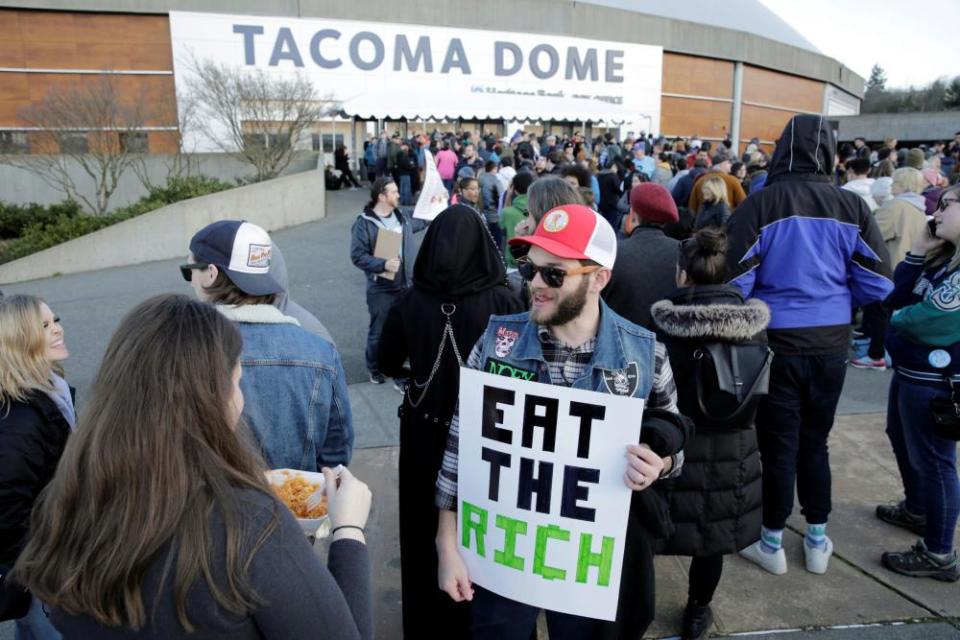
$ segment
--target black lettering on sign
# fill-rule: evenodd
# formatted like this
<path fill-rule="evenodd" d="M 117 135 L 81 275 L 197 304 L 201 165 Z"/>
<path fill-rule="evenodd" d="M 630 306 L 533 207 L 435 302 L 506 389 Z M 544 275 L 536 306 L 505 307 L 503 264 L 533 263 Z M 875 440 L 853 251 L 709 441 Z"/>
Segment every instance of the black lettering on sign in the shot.
<path fill-rule="evenodd" d="M 589 488 L 581 483 L 599 484 L 600 470 L 570 466 L 566 466 L 564 470 L 563 485 L 561 504 L 561 516 L 591 522 L 595 521 L 595 509 L 579 506 L 578 502 L 588 500 Z"/>
<path fill-rule="evenodd" d="M 490 464 L 490 468 L 488 490 L 488 499 L 496 502 L 499 498 L 500 472 L 502 467 L 511 467 L 511 454 L 499 451 L 485 447 L 482 447 L 482 459 Z"/>
<path fill-rule="evenodd" d="M 533 448 L 533 430 L 538 427 L 543 429 L 543 451 L 555 452 L 557 419 L 559 400 L 531 394 L 526 396 L 524 412 L 522 435 L 522 447 Z M 541 412 L 537 410 L 542 408 L 542 416 Z"/>
<path fill-rule="evenodd" d="M 504 415 L 502 410 L 498 408 L 497 404 L 514 405 L 515 395 L 513 391 L 485 385 L 483 394 L 482 423 L 482 436 L 506 444 L 512 444 L 512 431 L 496 426 L 503 423 Z"/>
<path fill-rule="evenodd" d="M 549 514 L 553 479 L 553 464 L 545 461 L 539 461 L 538 475 L 534 477 L 534 460 L 526 458 L 521 458 L 519 478 L 517 508 L 531 511 L 532 495 L 537 494 L 536 511 L 545 514 Z"/>
<path fill-rule="evenodd" d="M 571 402 L 569 412 L 571 416 L 580 417 L 580 425 L 578 443 L 577 456 L 585 459 L 589 457 L 590 444 L 593 420 L 603 420 L 605 416 L 605 407 L 601 405 L 596 405 L 578 402 Z"/>

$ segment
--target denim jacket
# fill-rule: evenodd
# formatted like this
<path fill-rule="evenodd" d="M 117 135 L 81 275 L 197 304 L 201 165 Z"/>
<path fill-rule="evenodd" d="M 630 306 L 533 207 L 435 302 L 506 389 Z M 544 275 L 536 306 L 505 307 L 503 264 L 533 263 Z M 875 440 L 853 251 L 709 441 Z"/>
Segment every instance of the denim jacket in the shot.
<path fill-rule="evenodd" d="M 352 453 L 354 434 L 345 375 L 338 352 L 331 343 L 300 328 L 297 321 L 269 305 L 251 305 L 239 306 L 217 305 L 218 309 L 239 328 L 243 339 L 241 362 L 243 373 L 240 384 L 245 398 L 243 417 L 252 429 L 270 468 L 289 468 L 316 472 L 322 467 L 349 463 Z"/>
<path fill-rule="evenodd" d="M 571 385 L 575 388 L 604 393 L 613 393 L 646 399 L 653 385 L 656 339 L 653 333 L 622 318 L 602 303 L 601 319 L 589 372 Z M 514 367 L 516 371 L 534 375 L 529 380 L 553 385 L 538 334 L 538 326 L 529 320 L 529 312 L 492 318 L 481 340 L 480 363 L 485 372 L 499 373 L 496 369 L 501 363 Z"/>
<path fill-rule="evenodd" d="M 412 285 L 413 268 L 416 255 L 416 244 L 412 235 L 428 227 L 429 222 L 421 219 L 408 218 L 397 208 L 393 213 L 401 223 L 402 235 L 402 249 L 401 268 L 393 280 L 377 277 L 384 272 L 386 260 L 373 255 L 375 249 L 378 230 L 381 225 L 378 221 L 378 215 L 366 207 L 357 217 L 351 229 L 351 259 L 354 265 L 364 271 L 367 281 L 367 291 L 400 291 Z"/>

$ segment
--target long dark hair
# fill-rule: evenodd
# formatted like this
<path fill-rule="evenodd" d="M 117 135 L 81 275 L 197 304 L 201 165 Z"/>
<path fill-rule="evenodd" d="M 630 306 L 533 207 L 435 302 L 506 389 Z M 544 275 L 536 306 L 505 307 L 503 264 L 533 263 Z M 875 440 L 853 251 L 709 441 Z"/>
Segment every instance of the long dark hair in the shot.
<path fill-rule="evenodd" d="M 140 587 L 151 565 L 164 560 L 160 591 L 170 578 L 178 619 L 187 631 L 192 631 L 186 608 L 187 594 L 201 576 L 220 607 L 241 616 L 261 602 L 246 578 L 251 559 L 276 525 L 276 520 L 254 539 L 243 521 L 236 487 L 269 493 L 262 460 L 240 437 L 228 421 L 228 403 L 232 395 L 232 372 L 239 359 L 242 343 L 238 330 L 211 305 L 178 295 L 162 295 L 143 302 L 125 317 L 111 339 L 94 384 L 92 396 L 48 486 L 32 513 L 30 538 L 15 567 L 16 578 L 41 600 L 72 615 L 87 615 L 104 626 L 142 628 L 150 617 Z M 210 520 L 213 511 L 221 513 L 225 531 L 225 584 L 215 582 Z"/>

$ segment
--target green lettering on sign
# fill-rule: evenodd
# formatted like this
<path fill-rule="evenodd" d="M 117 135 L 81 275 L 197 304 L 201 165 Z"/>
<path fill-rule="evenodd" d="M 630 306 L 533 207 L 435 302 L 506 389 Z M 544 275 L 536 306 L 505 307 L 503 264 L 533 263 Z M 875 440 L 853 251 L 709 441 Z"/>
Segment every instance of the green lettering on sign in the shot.
<path fill-rule="evenodd" d="M 470 549 L 470 533 L 474 531 L 474 536 L 476 543 L 476 553 L 481 557 L 485 557 L 485 534 L 487 529 L 488 513 L 486 510 L 462 500 L 461 510 L 462 524 L 462 538 L 461 543 L 464 548 Z"/>
<path fill-rule="evenodd" d="M 605 536 L 602 541 L 600 553 L 592 553 L 592 534 L 582 533 L 580 540 L 576 579 L 578 583 L 587 583 L 590 566 L 595 566 L 599 569 L 597 581 L 598 586 L 609 586 L 611 570 L 613 561 L 615 541 L 613 537 Z"/>
<path fill-rule="evenodd" d="M 503 551 L 496 550 L 494 554 L 494 561 L 507 567 L 522 571 L 524 568 L 524 559 L 516 555 L 516 540 L 518 535 L 525 535 L 527 531 L 527 523 L 523 521 L 500 515 L 496 516 L 496 526 L 504 531 L 505 535 Z"/>
<path fill-rule="evenodd" d="M 549 539 L 554 539 L 564 541 L 569 541 L 570 537 L 570 532 L 555 525 L 550 525 L 545 527 L 541 525 L 537 527 L 533 568 L 533 573 L 541 575 L 544 579 L 551 580 L 561 580 L 565 579 L 566 571 L 546 564 L 546 558 L 547 544 Z"/>

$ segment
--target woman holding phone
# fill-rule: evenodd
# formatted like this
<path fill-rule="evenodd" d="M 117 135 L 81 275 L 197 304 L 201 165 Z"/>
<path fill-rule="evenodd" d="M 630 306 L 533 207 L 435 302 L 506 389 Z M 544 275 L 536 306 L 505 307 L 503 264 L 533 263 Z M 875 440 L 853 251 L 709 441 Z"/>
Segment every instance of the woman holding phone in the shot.
<path fill-rule="evenodd" d="M 370 505 L 370 491 L 345 469 L 338 480 L 330 469 L 324 469 L 333 535 L 327 567 L 320 562 L 290 511 L 275 497 L 267 483 L 263 461 L 247 443 L 240 419 L 244 403 L 240 385 L 241 333 L 214 306 L 182 296 L 165 295 L 146 300 L 125 317 L 109 342 L 88 407 L 65 451 L 53 479 L 34 511 L 30 539 L 15 567 L 13 576 L 53 609 L 52 620 L 65 638 L 345 638 L 372 637 L 369 562 L 363 531 Z"/>

